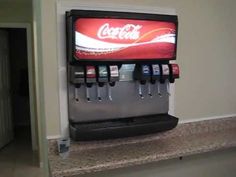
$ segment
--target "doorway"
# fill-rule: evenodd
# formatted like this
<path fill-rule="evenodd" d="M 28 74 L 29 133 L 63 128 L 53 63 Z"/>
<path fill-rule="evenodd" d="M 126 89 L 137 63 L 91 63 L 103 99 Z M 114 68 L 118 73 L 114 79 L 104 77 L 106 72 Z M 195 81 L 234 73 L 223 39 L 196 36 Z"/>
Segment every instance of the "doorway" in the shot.
<path fill-rule="evenodd" d="M 13 128 L 14 132 L 14 136 L 15 140 L 25 141 L 23 143 L 31 146 L 32 142 L 31 141 L 31 128 L 30 113 L 29 90 L 28 68 L 27 55 L 27 42 L 26 29 L 23 28 L 19 29 L 10 28 L 5 30 L 8 32 L 9 48 L 9 57 L 10 63 L 9 67 L 11 95 L 12 115 Z"/>
<path fill-rule="evenodd" d="M 9 28 L 5 27 L 0 29 L 0 35 L 2 43 L 0 45 L 0 84 L 1 88 L 0 101 L 0 142 L 0 168 L 4 175 L 4 169 L 6 175 L 17 176 L 22 171 L 22 167 L 30 167 L 26 169 L 34 168 L 39 166 L 36 136 L 34 109 L 34 104 L 32 104 L 33 82 L 33 75 L 32 68 L 28 67 L 33 64 L 29 59 L 32 57 L 29 49 L 29 30 L 23 27 L 17 28 Z M 7 168 L 1 168 L 2 165 L 11 167 L 11 169 Z M 38 170 L 34 169 L 34 173 Z"/>
<path fill-rule="evenodd" d="M 1 70 L 1 79 L 0 81 L 2 86 L 1 88 L 2 92 L 1 97 L 2 102 L 1 107 L 1 131 L 3 142 L 0 148 L 7 146 L 11 141 L 21 139 L 26 144 L 31 144 L 31 133 L 30 129 L 31 124 L 30 119 L 29 91 L 28 77 L 27 44 L 26 29 L 22 28 L 6 28 L 4 29 L 0 29 L 1 45 L 0 44 Z"/>

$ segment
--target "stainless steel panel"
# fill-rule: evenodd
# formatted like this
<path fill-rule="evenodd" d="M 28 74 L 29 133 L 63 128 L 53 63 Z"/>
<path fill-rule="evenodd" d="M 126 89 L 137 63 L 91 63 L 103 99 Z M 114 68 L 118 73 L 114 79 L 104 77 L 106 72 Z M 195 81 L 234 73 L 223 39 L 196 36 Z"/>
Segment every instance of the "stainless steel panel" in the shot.
<path fill-rule="evenodd" d="M 166 84 L 161 84 L 162 97 L 158 97 L 157 87 L 157 83 L 153 87 L 153 97 L 148 96 L 148 85 L 143 86 L 144 99 L 141 99 L 138 93 L 138 83 L 131 81 L 127 82 L 117 82 L 115 86 L 111 88 L 112 90 L 112 96 L 113 100 L 111 102 L 108 98 L 108 93 L 106 84 L 101 90 L 102 102 L 98 101 L 96 93 L 96 84 L 90 90 L 91 102 L 86 102 L 85 87 L 81 86 L 78 91 L 79 99 L 78 103 L 75 99 L 74 93 L 75 93 L 73 85 L 69 84 L 68 88 L 69 92 L 69 119 L 74 122 L 80 122 L 100 120 L 120 118 L 124 118 L 128 117 L 155 114 L 166 113 L 168 112 L 169 98 L 166 91 Z"/>

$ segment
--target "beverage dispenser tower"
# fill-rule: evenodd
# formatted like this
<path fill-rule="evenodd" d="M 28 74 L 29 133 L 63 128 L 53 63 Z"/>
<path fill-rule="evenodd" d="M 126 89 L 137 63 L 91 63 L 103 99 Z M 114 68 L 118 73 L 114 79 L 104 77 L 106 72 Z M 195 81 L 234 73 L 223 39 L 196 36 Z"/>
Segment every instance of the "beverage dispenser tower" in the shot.
<path fill-rule="evenodd" d="M 179 78 L 179 66 L 169 62 L 176 59 L 178 21 L 177 16 L 169 15 L 116 12 L 106 11 L 76 10 L 66 12 L 67 50 L 68 92 L 68 103 L 69 117 L 70 135 L 73 140 L 93 140 L 117 138 L 140 135 L 168 130 L 176 127 L 179 119 L 168 114 L 169 106 L 170 84 L 175 82 L 175 79 Z"/>

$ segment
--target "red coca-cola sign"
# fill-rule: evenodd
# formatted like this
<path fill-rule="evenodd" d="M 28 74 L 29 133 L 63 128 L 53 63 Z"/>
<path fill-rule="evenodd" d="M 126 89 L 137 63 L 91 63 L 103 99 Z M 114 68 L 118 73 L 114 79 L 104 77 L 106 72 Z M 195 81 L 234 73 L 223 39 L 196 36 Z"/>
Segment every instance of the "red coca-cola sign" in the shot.
<path fill-rule="evenodd" d="M 171 59 L 175 58 L 176 40 L 176 24 L 172 22 L 168 22 L 148 20 L 115 19 L 101 18 L 80 18 L 75 21 L 75 58 L 79 60 L 123 60 L 156 59 Z"/>

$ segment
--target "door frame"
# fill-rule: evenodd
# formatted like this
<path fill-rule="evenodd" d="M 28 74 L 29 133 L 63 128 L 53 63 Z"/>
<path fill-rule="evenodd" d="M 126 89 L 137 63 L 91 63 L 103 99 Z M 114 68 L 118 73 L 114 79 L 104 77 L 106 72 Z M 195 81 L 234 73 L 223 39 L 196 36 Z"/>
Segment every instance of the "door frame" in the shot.
<path fill-rule="evenodd" d="M 0 28 L 15 28 L 26 29 L 27 45 L 27 52 L 28 74 L 29 82 L 28 80 L 29 90 L 29 95 L 30 109 L 30 113 L 31 131 L 32 151 L 38 151 L 38 145 L 37 130 L 36 121 L 37 123 L 36 114 L 36 100 L 35 85 L 35 81 L 34 76 L 35 78 L 34 67 L 33 54 L 33 50 L 32 43 L 33 45 L 32 36 L 32 27 L 30 23 L 0 23 Z"/>

